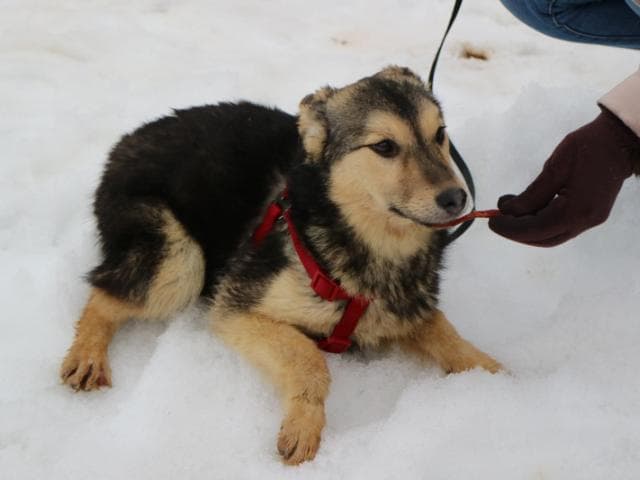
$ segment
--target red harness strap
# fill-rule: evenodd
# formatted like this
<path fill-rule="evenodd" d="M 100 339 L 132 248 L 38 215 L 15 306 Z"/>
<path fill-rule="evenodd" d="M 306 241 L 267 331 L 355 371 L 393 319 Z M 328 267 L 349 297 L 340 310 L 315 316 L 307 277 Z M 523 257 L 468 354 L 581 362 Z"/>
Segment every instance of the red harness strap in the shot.
<path fill-rule="evenodd" d="M 303 244 L 291 219 L 289 207 L 282 204 L 287 198 L 286 189 L 279 199 L 270 205 L 262 222 L 254 232 L 252 239 L 255 246 L 259 245 L 273 228 L 276 221 L 281 217 L 286 220 L 290 236 L 295 249 L 301 262 L 311 279 L 311 288 L 322 298 L 327 301 L 346 300 L 347 304 L 340 320 L 329 337 L 317 341 L 320 349 L 333 353 L 341 353 L 347 350 L 351 345 L 350 337 L 357 326 L 359 320 L 366 310 L 369 304 L 369 300 L 362 296 L 358 295 L 354 297 L 349 295 L 343 288 L 323 271 Z"/>

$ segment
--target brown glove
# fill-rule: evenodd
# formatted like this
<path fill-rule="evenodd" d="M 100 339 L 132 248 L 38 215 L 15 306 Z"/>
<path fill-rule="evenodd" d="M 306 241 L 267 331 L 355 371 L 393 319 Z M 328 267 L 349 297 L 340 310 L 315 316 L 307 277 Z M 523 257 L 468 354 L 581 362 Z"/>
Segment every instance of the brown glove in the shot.
<path fill-rule="evenodd" d="M 640 174 L 640 138 L 611 112 L 601 106 L 602 113 L 592 122 L 569 134 L 557 147 L 545 164 L 541 173 L 525 191 L 518 196 L 506 195 L 499 199 L 498 207 L 503 215 L 490 219 L 489 226 L 495 232 L 509 239 L 534 246 L 549 247 L 558 245 L 603 222 L 607 219 L 623 182 L 633 173 Z"/>

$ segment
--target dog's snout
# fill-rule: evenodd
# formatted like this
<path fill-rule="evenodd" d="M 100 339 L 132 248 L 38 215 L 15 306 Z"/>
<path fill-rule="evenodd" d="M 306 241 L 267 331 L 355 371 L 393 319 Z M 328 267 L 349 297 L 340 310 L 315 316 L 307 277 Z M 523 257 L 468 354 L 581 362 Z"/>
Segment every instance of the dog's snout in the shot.
<path fill-rule="evenodd" d="M 436 198 L 436 203 L 449 214 L 456 215 L 462 212 L 466 204 L 467 196 L 466 192 L 460 188 L 450 188 L 440 193 Z"/>

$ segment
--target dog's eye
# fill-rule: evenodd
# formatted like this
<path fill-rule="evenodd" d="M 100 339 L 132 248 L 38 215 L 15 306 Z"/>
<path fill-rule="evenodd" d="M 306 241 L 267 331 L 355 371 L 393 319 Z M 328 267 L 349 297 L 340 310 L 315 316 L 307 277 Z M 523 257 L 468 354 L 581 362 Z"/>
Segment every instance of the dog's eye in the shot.
<path fill-rule="evenodd" d="M 445 137 L 445 126 L 440 126 L 442 127 L 439 127 L 436 133 L 436 137 L 435 138 L 438 145 L 442 145 L 444 143 Z"/>
<path fill-rule="evenodd" d="M 386 139 L 376 143 L 369 146 L 373 151 L 382 156 L 386 158 L 390 158 L 396 156 L 399 151 L 399 146 L 395 142 L 391 140 Z"/>

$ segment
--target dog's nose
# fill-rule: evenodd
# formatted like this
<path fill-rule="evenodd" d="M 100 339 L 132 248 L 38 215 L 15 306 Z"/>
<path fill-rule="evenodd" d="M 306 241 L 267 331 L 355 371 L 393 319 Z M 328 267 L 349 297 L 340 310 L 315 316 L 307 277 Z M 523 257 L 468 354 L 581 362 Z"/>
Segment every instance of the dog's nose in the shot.
<path fill-rule="evenodd" d="M 436 203 L 449 214 L 456 215 L 462 211 L 466 204 L 467 194 L 462 188 L 450 188 L 440 193 L 436 198 Z"/>

